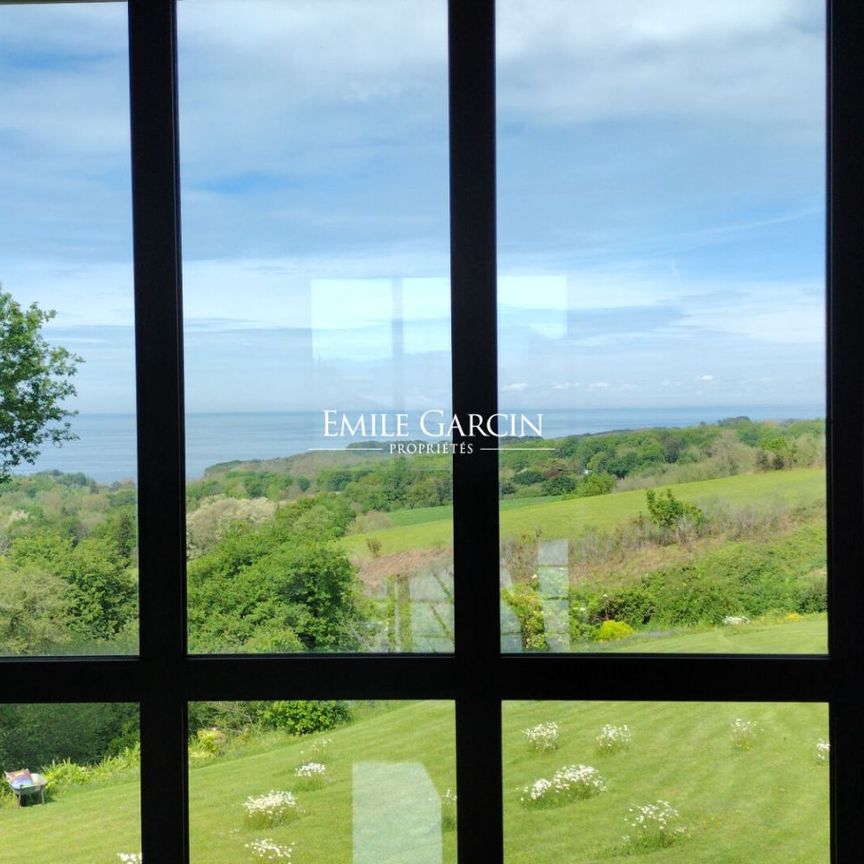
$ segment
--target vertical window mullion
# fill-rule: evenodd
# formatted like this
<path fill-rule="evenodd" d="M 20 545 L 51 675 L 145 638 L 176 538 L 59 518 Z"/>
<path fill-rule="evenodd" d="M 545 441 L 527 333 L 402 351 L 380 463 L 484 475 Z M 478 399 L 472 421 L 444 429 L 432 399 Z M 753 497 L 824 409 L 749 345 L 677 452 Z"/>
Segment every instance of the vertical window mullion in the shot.
<path fill-rule="evenodd" d="M 864 354 L 861 347 L 864 330 L 864 260 L 862 256 L 862 215 L 864 208 L 864 65 L 861 61 L 861 46 L 864 42 L 864 7 L 856 0 L 828 0 L 829 65 L 828 242 L 829 405 L 828 410 L 829 603 L 829 651 L 838 673 L 838 697 L 831 706 L 832 860 L 837 864 L 858 860 L 864 844 L 861 779 L 864 774 L 864 738 L 860 733 L 861 694 L 864 689 L 864 641 L 861 637 L 860 613 L 864 606 L 864 546 L 861 539 L 864 528 Z"/>
<path fill-rule="evenodd" d="M 188 857 L 185 700 L 183 671 L 186 643 L 183 410 L 176 69 L 176 12 L 174 0 L 129 0 L 130 66 L 137 385 L 137 421 L 139 464 L 140 657 L 144 675 L 141 699 L 141 784 L 142 846 L 145 861 L 184 862 Z"/>
<path fill-rule="evenodd" d="M 494 0 L 480 0 L 470 3 L 452 0 L 449 5 L 451 300 L 453 411 L 462 418 L 473 412 L 489 418 L 497 409 L 496 305 Z M 456 709 L 459 861 L 501 862 L 503 855 L 503 828 L 501 764 L 501 714 L 499 669 L 498 484 L 497 452 L 480 450 L 475 438 L 473 454 L 453 454 L 455 647 L 458 677 Z"/>

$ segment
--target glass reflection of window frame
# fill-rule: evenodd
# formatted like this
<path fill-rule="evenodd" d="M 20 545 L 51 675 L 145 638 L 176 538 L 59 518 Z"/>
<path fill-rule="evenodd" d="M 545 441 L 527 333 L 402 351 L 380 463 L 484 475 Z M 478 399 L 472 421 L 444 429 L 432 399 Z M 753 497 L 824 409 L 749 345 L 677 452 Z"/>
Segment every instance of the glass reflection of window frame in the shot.
<path fill-rule="evenodd" d="M 186 652 L 182 331 L 177 119 L 175 0 L 128 0 L 129 13 L 138 406 L 140 573 L 140 657 L 129 658 L 0 659 L 0 699 L 12 702 L 127 701 L 141 703 L 143 849 L 146 860 L 180 864 L 189 860 L 185 706 L 190 700 L 310 698 L 435 698 L 456 700 L 460 860 L 468 864 L 503 860 L 500 705 L 504 699 L 763 701 L 817 701 L 831 704 L 832 862 L 854 862 L 864 845 L 860 776 L 864 775 L 864 740 L 858 730 L 864 647 L 857 618 L 864 605 L 864 544 L 864 408 L 862 404 L 864 307 L 859 288 L 864 280 L 859 234 L 864 211 L 864 78 L 859 59 L 864 37 L 864 8 L 854 0 L 828 2 L 828 336 L 829 656 L 500 655 L 498 610 L 498 466 L 495 452 L 454 459 L 455 655 L 189 656 Z M 494 0 L 449 0 L 452 352 L 454 412 L 494 413 L 497 389 L 496 321 Z"/>

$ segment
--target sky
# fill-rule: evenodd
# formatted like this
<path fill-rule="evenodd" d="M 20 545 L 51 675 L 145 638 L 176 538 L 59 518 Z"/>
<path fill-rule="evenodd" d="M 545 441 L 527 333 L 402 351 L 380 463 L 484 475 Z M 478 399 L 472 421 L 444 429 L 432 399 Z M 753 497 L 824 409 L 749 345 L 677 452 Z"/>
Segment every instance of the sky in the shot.
<path fill-rule="evenodd" d="M 499 0 L 497 30 L 500 401 L 510 410 L 692 406 L 798 406 L 808 415 L 824 406 L 824 4 L 815 0 L 651 0 Z M 444 0 L 186 0 L 178 7 L 187 408 L 191 411 L 380 410 L 448 406 L 450 389 L 446 9 Z M 0 283 L 19 300 L 58 310 L 47 336 L 83 356 L 74 407 L 83 412 L 126 412 L 134 407 L 127 53 L 123 4 L 0 6 Z"/>

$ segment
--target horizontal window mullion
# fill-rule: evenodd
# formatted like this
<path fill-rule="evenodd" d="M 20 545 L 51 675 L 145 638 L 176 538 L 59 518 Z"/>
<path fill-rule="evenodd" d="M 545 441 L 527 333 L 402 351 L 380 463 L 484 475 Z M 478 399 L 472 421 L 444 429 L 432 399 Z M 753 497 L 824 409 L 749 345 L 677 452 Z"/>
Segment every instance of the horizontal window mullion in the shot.
<path fill-rule="evenodd" d="M 829 701 L 842 687 L 846 677 L 839 663 L 823 656 L 797 656 L 631 655 L 627 656 L 567 655 L 507 655 L 500 659 L 501 698 L 508 700 L 535 699 L 597 700 L 798 701 Z"/>
<path fill-rule="evenodd" d="M 0 702 L 33 703 L 62 702 L 139 702 L 144 691 L 145 665 L 136 658 L 101 658 L 20 658 L 0 660 Z"/>
<path fill-rule="evenodd" d="M 504 655 L 488 664 L 482 688 L 473 677 L 474 668 L 449 655 L 220 655 L 189 657 L 176 666 L 178 686 L 188 701 L 283 698 L 453 698 L 476 696 L 481 690 L 490 699 L 694 699 L 716 701 L 735 699 L 826 701 L 837 697 L 858 673 L 858 668 L 824 656 L 604 655 Z M 133 658 L 102 658 L 29 658 L 0 661 L 0 678 L 5 686 L 0 701 L 40 702 L 61 701 L 140 701 L 165 685 L 160 665 Z"/>
<path fill-rule="evenodd" d="M 189 700 L 298 699 L 372 699 L 379 698 L 420 699 L 453 698 L 456 690 L 457 664 L 451 655 L 285 655 L 281 656 L 191 657 L 185 665 L 186 692 Z"/>

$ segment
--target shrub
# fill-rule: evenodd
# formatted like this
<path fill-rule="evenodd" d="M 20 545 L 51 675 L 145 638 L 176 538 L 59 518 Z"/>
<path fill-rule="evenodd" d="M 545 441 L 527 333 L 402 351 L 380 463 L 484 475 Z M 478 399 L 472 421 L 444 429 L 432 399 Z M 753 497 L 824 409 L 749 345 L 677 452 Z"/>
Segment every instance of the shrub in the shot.
<path fill-rule="evenodd" d="M 757 466 L 763 470 L 781 470 L 791 468 L 795 465 L 797 453 L 797 444 L 792 440 L 779 435 L 766 438 L 761 442 L 761 448 L 757 454 Z"/>
<path fill-rule="evenodd" d="M 615 620 L 605 620 L 600 626 L 597 636 L 597 641 L 612 641 L 626 638 L 633 635 L 635 631 L 631 626 L 624 622 Z"/>
<path fill-rule="evenodd" d="M 92 765 L 79 764 L 69 759 L 53 760 L 41 770 L 51 794 L 56 795 L 71 786 L 103 782 L 136 769 L 140 766 L 140 743 L 124 749 L 115 755 L 107 756 L 97 763 Z"/>
<path fill-rule="evenodd" d="M 103 782 L 116 776 L 126 774 L 140 767 L 141 747 L 138 741 L 133 745 L 125 748 L 116 754 L 107 756 L 91 768 L 91 780 L 98 782 Z"/>
<path fill-rule="evenodd" d="M 637 629 L 649 624 L 659 627 L 678 627 L 699 624 L 721 625 L 725 618 L 754 618 L 768 614 L 794 612 L 801 614 L 824 611 L 826 607 L 825 562 L 825 526 L 810 524 L 772 539 L 730 543 L 697 558 L 650 572 L 631 586 L 610 590 L 608 595 L 583 587 L 570 588 L 570 633 L 590 635 L 590 626 L 600 627 L 609 617 Z"/>
<path fill-rule="evenodd" d="M 576 491 L 579 483 L 576 477 L 568 474 L 560 474 L 547 480 L 543 483 L 542 490 L 542 495 L 563 495 L 570 494 Z"/>
<path fill-rule="evenodd" d="M 597 795 L 606 790 L 607 786 L 598 771 L 594 767 L 583 765 L 570 765 L 557 770 L 551 779 L 540 778 L 524 788 L 520 801 L 525 807 L 543 807 L 560 805 L 575 800 L 586 799 Z"/>
<path fill-rule="evenodd" d="M 512 478 L 512 483 L 523 486 L 536 484 L 537 483 L 543 483 L 546 479 L 545 475 L 539 471 L 532 469 L 527 469 L 515 474 Z"/>
<path fill-rule="evenodd" d="M 536 751 L 549 751 L 557 749 L 560 745 L 560 733 L 558 724 L 554 722 L 542 723 L 535 726 L 522 730 L 522 734 L 527 738 L 528 742 L 529 748 Z"/>
<path fill-rule="evenodd" d="M 674 495 L 671 489 L 667 489 L 665 495 L 656 493 L 651 489 L 647 489 L 646 497 L 650 520 L 661 529 L 669 531 L 690 527 L 699 528 L 704 522 L 704 513 L 700 508 L 693 504 L 679 500 Z"/>
<path fill-rule="evenodd" d="M 600 627 L 591 621 L 588 607 L 581 602 L 581 598 L 576 593 L 571 591 L 570 604 L 569 631 L 571 643 L 588 642 L 595 641 Z"/>
<path fill-rule="evenodd" d="M 615 486 L 616 480 L 614 475 L 604 472 L 596 472 L 588 475 L 583 478 L 578 485 L 576 492 L 577 497 L 592 497 L 611 493 Z"/>
<path fill-rule="evenodd" d="M 225 737 L 224 733 L 215 728 L 197 730 L 195 738 L 190 743 L 188 749 L 190 758 L 194 760 L 204 760 L 216 757 L 220 754 L 223 745 L 225 741 Z"/>
<path fill-rule="evenodd" d="M 795 611 L 802 614 L 827 611 L 827 582 L 823 579 L 818 582 L 814 581 L 799 588 Z"/>
<path fill-rule="evenodd" d="M 91 779 L 92 769 L 88 766 L 78 764 L 68 759 L 53 761 L 41 771 L 49 786 L 54 792 L 69 786 L 85 784 Z"/>
<path fill-rule="evenodd" d="M 321 701 L 291 700 L 267 703 L 261 715 L 262 724 L 268 727 L 283 730 L 293 735 L 303 735 L 326 731 L 350 720 L 351 715 L 348 703 L 344 701 Z"/>
<path fill-rule="evenodd" d="M 541 597 L 533 584 L 517 584 L 511 589 L 502 589 L 501 597 L 511 608 L 519 621 L 522 645 L 526 650 L 544 650 L 548 647 L 545 630 L 545 621 Z"/>

